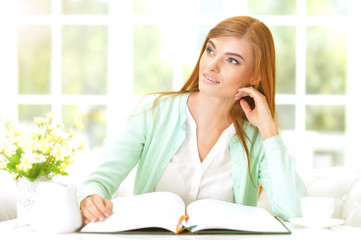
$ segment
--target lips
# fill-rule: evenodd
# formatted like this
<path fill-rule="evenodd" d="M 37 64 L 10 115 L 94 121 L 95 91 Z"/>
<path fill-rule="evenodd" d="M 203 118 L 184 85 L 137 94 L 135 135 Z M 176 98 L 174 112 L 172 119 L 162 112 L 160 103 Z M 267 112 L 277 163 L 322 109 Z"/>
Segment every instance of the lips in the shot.
<path fill-rule="evenodd" d="M 203 74 L 205 82 L 212 84 L 219 84 L 220 82 L 209 75 L 205 74 Z"/>

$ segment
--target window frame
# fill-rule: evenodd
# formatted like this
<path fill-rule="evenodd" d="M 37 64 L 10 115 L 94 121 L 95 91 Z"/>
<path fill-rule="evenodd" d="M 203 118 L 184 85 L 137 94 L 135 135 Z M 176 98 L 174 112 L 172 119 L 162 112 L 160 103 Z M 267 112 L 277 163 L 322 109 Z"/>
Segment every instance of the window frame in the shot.
<path fill-rule="evenodd" d="M 0 64 L 8 67 L 1 69 L 5 78 L 1 78 L 0 94 L 4 100 L 0 101 L 0 114 L 12 119 L 18 120 L 18 106 L 22 104 L 41 104 L 48 102 L 54 115 L 62 117 L 62 105 L 86 103 L 90 105 L 104 105 L 107 109 L 107 134 L 111 134 L 120 124 L 125 122 L 134 104 L 139 97 L 133 94 L 133 29 L 135 25 L 164 24 L 164 16 L 148 14 L 133 14 L 133 1 L 127 1 L 109 0 L 108 15 L 61 15 L 61 0 L 52 0 L 52 14 L 39 16 L 35 15 L 26 16 L 12 15 L 16 10 L 16 1 L 6 1 L 1 3 L 0 8 L 5 10 L 2 15 L 5 20 L 0 22 L 0 26 L 4 33 L 0 43 L 0 52 L 6 53 L 0 55 Z M 285 16 L 263 16 L 251 15 L 263 21 L 267 26 L 294 26 L 296 30 L 296 92 L 292 94 L 276 94 L 276 104 L 295 105 L 295 129 L 282 131 L 284 139 L 296 161 L 298 169 L 306 171 L 313 168 L 313 159 L 315 151 L 344 151 L 344 166 L 360 168 L 361 164 L 356 157 L 361 155 L 361 149 L 357 143 L 361 129 L 361 115 L 357 112 L 358 104 L 361 100 L 358 90 L 361 86 L 359 79 L 358 59 L 360 55 L 361 34 L 355 30 L 360 19 L 357 15 L 361 10 L 361 4 L 354 3 L 348 16 L 308 16 L 306 9 L 306 0 L 297 0 L 297 11 L 295 15 Z M 108 82 L 106 95 L 63 95 L 61 79 L 62 68 L 61 63 L 62 25 L 108 25 Z M 315 95 L 306 94 L 306 31 L 309 26 L 334 26 L 336 25 L 347 26 L 348 61 L 347 68 L 347 89 L 345 95 Z M 19 24 L 50 24 L 52 29 L 51 88 L 50 94 L 38 95 L 32 95 L 18 94 L 17 45 L 16 29 Z M 345 135 L 341 136 L 329 134 L 321 134 L 306 130 L 306 109 L 307 105 L 338 105 L 345 106 L 346 112 L 346 128 Z M 226 17 L 234 15 L 247 15 L 247 1 L 224 0 L 226 14 L 216 15 L 198 15 L 196 8 L 187 12 L 187 20 L 175 22 L 170 21 L 175 29 L 180 28 L 183 24 L 214 25 Z M 172 61 L 173 73 L 173 90 L 179 89 L 183 84 L 183 60 L 175 57 Z M 181 41 L 177 34 L 173 34 L 171 41 L 176 47 Z M 180 11 L 171 15 L 175 19 L 181 17 L 184 12 Z M 191 7 L 192 1 L 188 1 Z"/>

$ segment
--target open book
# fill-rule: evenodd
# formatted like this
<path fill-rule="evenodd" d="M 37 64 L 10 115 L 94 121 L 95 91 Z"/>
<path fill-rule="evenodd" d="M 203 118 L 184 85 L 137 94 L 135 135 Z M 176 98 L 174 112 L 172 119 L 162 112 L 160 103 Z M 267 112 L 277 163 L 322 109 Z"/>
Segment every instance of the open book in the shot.
<path fill-rule="evenodd" d="M 81 229 L 80 232 L 89 232 L 110 233 L 121 232 L 125 233 L 135 231 L 150 231 L 156 229 L 177 233 L 186 231 L 193 233 L 268 233 L 287 234 L 291 233 L 283 224 L 264 209 L 260 208 L 247 206 L 216 200 L 207 199 L 194 201 L 186 207 L 182 199 L 175 194 L 166 192 L 155 192 L 135 196 L 120 198 L 113 200 L 113 214 L 103 222 L 90 223 Z"/>

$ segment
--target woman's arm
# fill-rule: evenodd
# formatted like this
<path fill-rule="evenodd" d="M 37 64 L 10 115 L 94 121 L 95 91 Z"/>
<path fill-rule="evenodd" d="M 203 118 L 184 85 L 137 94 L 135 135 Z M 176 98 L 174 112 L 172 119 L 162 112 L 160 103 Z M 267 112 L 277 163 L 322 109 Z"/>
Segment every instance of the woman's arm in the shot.
<path fill-rule="evenodd" d="M 240 99 L 241 106 L 244 111 L 249 122 L 257 128 L 263 138 L 258 140 L 259 144 L 254 142 L 257 146 L 253 149 L 254 155 L 259 161 L 259 182 L 266 192 L 269 201 L 275 214 L 285 219 L 301 215 L 299 198 L 306 195 L 306 189 L 304 183 L 298 175 L 295 169 L 294 162 L 282 140 L 279 135 L 277 126 L 273 118 L 265 97 L 253 87 L 240 88 L 234 99 Z M 249 96 L 255 101 L 255 106 L 253 110 L 245 100 L 240 98 Z"/>
<path fill-rule="evenodd" d="M 112 212 L 112 205 L 110 201 L 113 194 L 118 188 L 121 182 L 127 177 L 130 172 L 138 163 L 143 150 L 145 140 L 148 121 L 143 104 L 137 107 L 125 126 L 120 133 L 114 135 L 114 136 L 106 145 L 101 164 L 90 175 L 78 190 L 78 199 L 85 224 L 86 222 L 102 220 L 109 216 Z"/>

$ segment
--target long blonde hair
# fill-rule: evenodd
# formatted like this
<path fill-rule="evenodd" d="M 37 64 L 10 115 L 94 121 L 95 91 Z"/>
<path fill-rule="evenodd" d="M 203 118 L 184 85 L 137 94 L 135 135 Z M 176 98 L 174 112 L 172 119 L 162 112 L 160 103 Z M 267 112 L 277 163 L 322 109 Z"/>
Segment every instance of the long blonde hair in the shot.
<path fill-rule="evenodd" d="M 223 36 L 232 36 L 242 38 L 246 38 L 251 42 L 254 56 L 254 60 L 253 79 L 261 79 L 254 87 L 265 96 L 273 118 L 275 115 L 275 75 L 276 71 L 275 64 L 275 49 L 272 34 L 266 25 L 257 19 L 247 16 L 237 16 L 226 19 L 215 26 L 208 34 L 204 42 L 200 55 L 193 71 L 188 79 L 180 91 L 163 93 L 163 95 L 168 94 L 195 92 L 199 91 L 198 82 L 199 84 L 199 68 L 201 56 L 205 50 L 207 42 L 212 38 Z M 248 163 L 248 171 L 252 182 L 254 183 L 251 175 L 250 166 L 250 160 L 249 151 L 246 142 L 247 137 L 242 127 L 246 117 L 238 101 L 237 100 L 230 110 L 230 115 L 236 130 L 238 136 L 246 152 Z M 261 192 L 261 188 L 259 188 L 259 192 Z"/>

